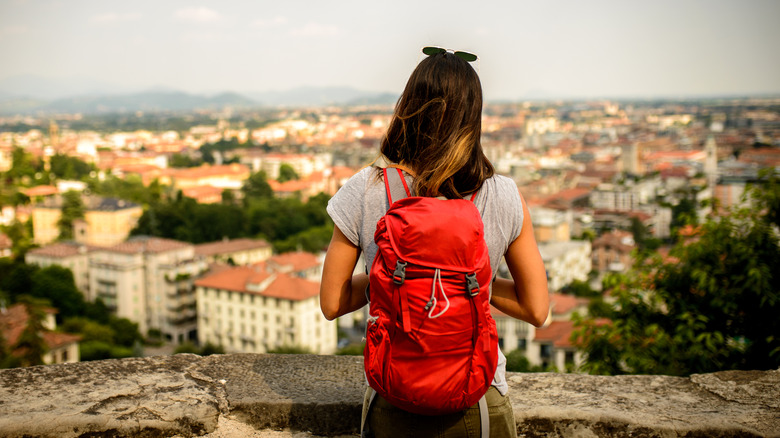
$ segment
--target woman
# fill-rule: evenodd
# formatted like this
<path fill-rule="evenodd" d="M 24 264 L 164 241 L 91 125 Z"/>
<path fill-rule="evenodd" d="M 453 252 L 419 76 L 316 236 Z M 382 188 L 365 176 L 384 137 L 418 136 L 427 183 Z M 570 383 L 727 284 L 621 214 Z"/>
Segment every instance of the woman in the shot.
<path fill-rule="evenodd" d="M 548 294 L 545 270 L 535 240 L 528 210 L 512 180 L 495 174 L 492 166 L 482 151 L 480 140 L 481 132 L 482 90 L 478 76 L 467 60 L 477 60 L 475 55 L 428 47 L 422 50 L 427 56 L 413 72 L 397 105 L 386 135 L 381 144 L 381 159 L 402 170 L 415 195 L 453 199 L 468 197 L 477 192 L 474 202 L 482 216 L 493 275 L 504 256 L 513 280 L 496 278 L 492 285 L 491 304 L 504 313 L 538 326 L 544 324 L 548 311 Z M 369 268 L 378 249 L 373 240 L 376 224 L 389 207 L 380 170 L 375 166 L 365 168 L 350 179 L 329 202 L 327 210 L 336 225 L 324 264 L 320 295 L 321 310 L 329 320 L 356 310 L 367 304 L 365 291 L 369 281 L 367 274 L 353 275 L 359 255 L 363 252 Z M 378 397 L 369 414 L 369 427 L 375 436 L 479 436 L 479 408 L 473 407 L 461 413 L 430 417 L 404 412 Z M 491 437 L 516 436 L 516 430 L 505 379 L 506 359 L 500 351 L 494 380 L 486 396 L 489 407 Z"/>

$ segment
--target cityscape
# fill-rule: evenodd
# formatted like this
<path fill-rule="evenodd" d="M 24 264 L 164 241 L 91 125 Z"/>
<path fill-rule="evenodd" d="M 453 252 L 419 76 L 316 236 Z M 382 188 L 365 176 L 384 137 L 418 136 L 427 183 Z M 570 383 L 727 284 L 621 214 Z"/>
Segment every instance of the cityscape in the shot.
<path fill-rule="evenodd" d="M 493 310 L 509 371 L 591 374 L 657 374 L 681 376 L 725 370 L 776 369 L 780 366 L 779 276 L 780 112 L 779 2 L 769 0 L 620 2 L 612 0 L 541 2 L 396 1 L 391 4 L 348 2 L 140 1 L 124 4 L 86 0 L 0 1 L 0 320 L 0 368 L 186 353 L 308 353 L 320 355 L 360 355 L 367 314 L 364 310 L 327 322 L 320 310 L 318 293 L 324 255 L 334 231 L 326 203 L 353 174 L 374 162 L 403 86 L 429 46 L 469 53 L 483 91 L 482 148 L 497 173 L 513 179 L 527 205 L 546 272 L 551 304 L 547 321 L 538 328 Z"/>
<path fill-rule="evenodd" d="M 360 354 L 366 313 L 359 312 L 329 323 L 320 312 L 318 298 L 322 261 L 332 230 L 324 205 L 346 180 L 377 157 L 379 143 L 392 113 L 392 103 L 290 108 L 223 108 L 186 111 L 27 114 L 0 117 L 0 282 L 4 365 L 16 366 L 179 352 Z M 681 256 L 673 248 L 686 245 L 709 220 L 755 204 L 747 193 L 780 166 L 780 97 L 640 101 L 598 100 L 489 103 L 484 107 L 482 147 L 498 173 L 511 177 L 529 206 L 536 238 L 547 271 L 551 305 L 547 322 L 540 329 L 494 311 L 501 348 L 517 371 L 595 372 L 586 366 L 587 339 L 577 330 L 606 324 L 603 309 L 621 298 L 613 291 L 615 278 L 638 276 L 635 264 L 656 257 L 667 263 Z M 23 335 L 39 313 L 37 348 Z"/>

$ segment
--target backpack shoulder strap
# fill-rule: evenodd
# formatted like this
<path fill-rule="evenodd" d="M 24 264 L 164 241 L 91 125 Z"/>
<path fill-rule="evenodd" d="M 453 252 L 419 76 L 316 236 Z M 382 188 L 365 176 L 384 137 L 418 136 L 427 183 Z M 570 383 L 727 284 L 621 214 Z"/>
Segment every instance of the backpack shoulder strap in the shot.
<path fill-rule="evenodd" d="M 391 205 L 396 201 L 411 196 L 411 194 L 406 181 L 404 177 L 403 172 L 400 168 L 384 168 L 382 171 L 388 199 L 388 204 Z"/>

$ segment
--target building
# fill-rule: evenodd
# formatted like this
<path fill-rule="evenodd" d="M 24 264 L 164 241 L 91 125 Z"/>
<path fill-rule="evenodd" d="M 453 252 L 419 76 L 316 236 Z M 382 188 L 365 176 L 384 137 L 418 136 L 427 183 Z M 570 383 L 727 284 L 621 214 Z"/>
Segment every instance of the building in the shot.
<path fill-rule="evenodd" d="M 52 308 L 45 308 L 45 318 L 43 322 L 44 330 L 41 334 L 48 351 L 43 355 L 42 359 L 45 364 L 80 362 L 79 343 L 81 336 L 54 331 L 56 327 L 55 316 L 56 310 Z M 11 351 L 12 355 L 18 354 L 14 348 L 27 325 L 29 320 L 29 313 L 25 304 L 15 304 L 7 308 L 0 304 L 0 333 L 6 345 Z"/>
<path fill-rule="evenodd" d="M 25 263 L 37 265 L 41 267 L 47 267 L 53 265 L 58 265 L 70 269 L 73 274 L 75 285 L 86 297 L 89 296 L 89 251 L 96 248 L 74 242 L 60 242 L 32 249 L 25 254 Z"/>
<path fill-rule="evenodd" d="M 279 347 L 301 347 L 320 354 L 332 354 L 337 348 L 337 329 L 336 322 L 326 320 L 322 314 L 319 303 L 319 284 L 287 273 L 273 272 L 266 263 L 265 266 L 248 266 L 236 267 L 208 275 L 195 282 L 197 294 L 198 312 L 198 340 L 201 345 L 208 343 L 221 345 L 229 352 L 263 353 Z"/>
<path fill-rule="evenodd" d="M 554 209 L 539 207 L 530 207 L 529 209 L 534 228 L 534 234 L 537 242 L 541 243 L 570 241 L 570 224 L 572 220 L 572 216 L 571 211 L 565 211 Z"/>
<path fill-rule="evenodd" d="M 619 230 L 611 230 L 596 238 L 592 243 L 592 262 L 593 268 L 601 272 L 611 271 L 616 272 L 623 272 L 628 270 L 632 265 L 632 252 L 636 247 L 632 234 L 630 232 Z"/>
<path fill-rule="evenodd" d="M 226 189 L 239 190 L 250 175 L 250 168 L 244 165 L 235 163 L 226 165 L 204 165 L 196 168 L 180 169 L 175 169 L 171 177 L 174 188 L 178 190 L 182 190 L 194 187 L 198 187 L 209 186 L 221 189 Z"/>
<path fill-rule="evenodd" d="M 0 232 L 0 258 L 6 257 L 10 257 L 12 254 L 13 243 L 9 237 L 5 233 Z"/>
<path fill-rule="evenodd" d="M 74 238 L 77 242 L 89 245 L 108 247 L 122 242 L 129 236 L 130 232 L 136 225 L 143 213 L 142 207 L 137 204 L 118 199 L 97 197 L 82 197 L 85 209 L 84 220 L 74 221 Z M 56 240 L 60 234 L 58 223 L 61 217 L 62 201 L 58 198 L 51 198 L 33 206 L 33 232 L 34 242 L 39 245 L 45 245 Z"/>
<path fill-rule="evenodd" d="M 197 325 L 194 282 L 207 268 L 205 259 L 196 255 L 194 245 L 169 239 L 140 236 L 111 247 L 95 249 L 90 256 L 90 282 L 88 299 L 93 300 L 100 298 L 115 315 L 128 319 L 139 324 L 139 329 L 144 335 L 150 330 L 159 331 L 162 337 L 175 343 L 195 340 Z"/>
<path fill-rule="evenodd" d="M 249 265 L 264 261 L 271 257 L 273 250 L 271 244 L 264 240 L 258 239 L 241 238 L 239 239 L 225 239 L 221 241 L 199 244 L 195 245 L 195 254 L 206 259 L 207 263 L 221 263 L 233 265 Z"/>
<path fill-rule="evenodd" d="M 265 265 L 268 272 L 286 273 L 295 277 L 317 282 L 321 279 L 322 273 L 322 262 L 321 258 L 311 253 L 299 251 L 280 254 L 272 257 L 267 261 Z"/>
<path fill-rule="evenodd" d="M 549 291 L 558 291 L 575 280 L 586 281 L 592 268 L 591 261 L 591 243 L 586 240 L 582 241 L 574 241 L 543 243 L 538 245 L 547 273 Z"/>

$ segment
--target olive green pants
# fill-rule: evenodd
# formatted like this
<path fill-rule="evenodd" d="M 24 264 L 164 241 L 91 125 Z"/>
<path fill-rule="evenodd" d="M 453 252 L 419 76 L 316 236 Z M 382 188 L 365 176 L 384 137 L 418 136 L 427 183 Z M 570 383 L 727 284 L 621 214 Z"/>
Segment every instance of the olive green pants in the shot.
<path fill-rule="evenodd" d="M 480 438 L 481 430 L 479 407 L 475 405 L 461 412 L 437 416 L 429 416 L 411 413 L 395 407 L 381 397 L 377 395 L 370 408 L 367 419 L 369 436 L 377 438 L 476 438 Z M 491 386 L 486 395 L 489 415 L 490 438 L 516 438 L 516 426 L 511 403 L 508 396 L 501 396 L 497 389 Z M 370 392 L 366 392 L 366 402 Z"/>

